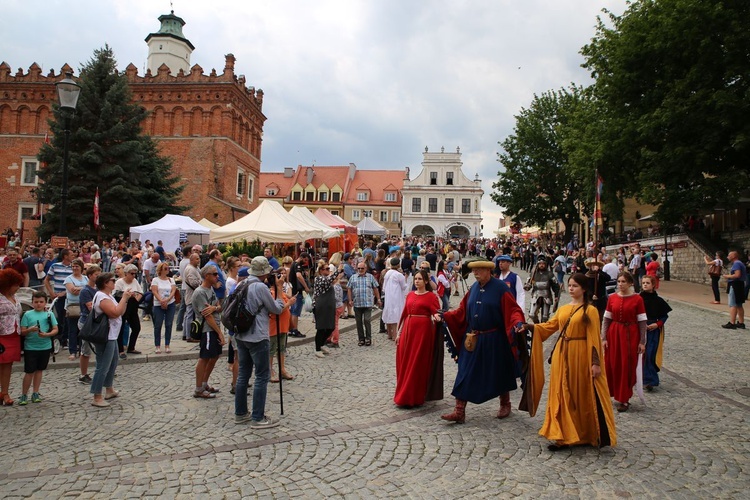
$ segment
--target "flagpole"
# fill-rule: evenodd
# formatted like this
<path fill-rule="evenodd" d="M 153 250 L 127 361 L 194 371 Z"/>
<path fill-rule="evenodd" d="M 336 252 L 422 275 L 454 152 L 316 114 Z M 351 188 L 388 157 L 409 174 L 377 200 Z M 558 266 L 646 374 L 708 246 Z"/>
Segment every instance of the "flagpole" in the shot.
<path fill-rule="evenodd" d="M 594 247 L 596 250 L 597 239 L 599 236 L 599 170 L 598 168 L 594 170 L 594 197 L 596 201 L 594 203 Z"/>

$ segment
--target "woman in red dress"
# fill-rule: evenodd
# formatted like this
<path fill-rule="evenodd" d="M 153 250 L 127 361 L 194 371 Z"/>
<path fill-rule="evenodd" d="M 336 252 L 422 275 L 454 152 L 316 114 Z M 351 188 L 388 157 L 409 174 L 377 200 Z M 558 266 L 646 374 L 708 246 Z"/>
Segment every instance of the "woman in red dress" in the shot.
<path fill-rule="evenodd" d="M 655 251 L 650 254 L 651 261 L 646 265 L 646 275 L 651 276 L 655 279 L 655 284 L 654 289 L 658 291 L 659 285 L 659 279 L 657 274 L 660 267 L 660 263 L 658 261 L 658 256 Z"/>
<path fill-rule="evenodd" d="M 609 296 L 602 325 L 602 344 L 605 354 L 605 365 L 608 385 L 610 393 L 616 402 L 616 409 L 620 412 L 628 411 L 629 406 L 629 400 L 633 393 L 633 388 L 636 382 L 636 371 L 638 360 L 638 355 L 645 352 L 647 319 L 644 302 L 640 295 L 634 293 L 633 288 L 634 280 L 631 274 L 623 271 L 618 277 L 617 282 L 618 292 Z"/>
<path fill-rule="evenodd" d="M 409 293 L 401 316 L 399 332 L 396 338 L 397 345 L 396 356 L 396 389 L 394 401 L 397 406 L 408 408 L 421 405 L 425 402 L 443 398 L 443 344 L 435 324 L 439 319 L 440 301 L 432 289 L 428 273 L 420 270 L 414 277 L 415 291 Z"/>

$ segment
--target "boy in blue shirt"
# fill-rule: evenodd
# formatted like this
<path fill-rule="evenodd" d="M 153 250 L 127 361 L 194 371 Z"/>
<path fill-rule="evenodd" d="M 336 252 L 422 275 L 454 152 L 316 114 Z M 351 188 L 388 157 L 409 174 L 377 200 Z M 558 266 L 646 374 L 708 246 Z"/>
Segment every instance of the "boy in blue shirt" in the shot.
<path fill-rule="evenodd" d="M 24 338 L 24 376 L 22 384 L 22 395 L 19 399 L 19 406 L 28 404 L 27 394 L 33 380 L 33 391 L 31 400 L 34 404 L 42 401 L 39 391 L 44 370 L 47 368 L 52 347 L 52 337 L 58 334 L 57 322 L 53 314 L 45 311 L 47 300 L 46 292 L 38 291 L 32 295 L 32 303 L 33 309 L 25 313 L 21 321 L 21 334 Z"/>

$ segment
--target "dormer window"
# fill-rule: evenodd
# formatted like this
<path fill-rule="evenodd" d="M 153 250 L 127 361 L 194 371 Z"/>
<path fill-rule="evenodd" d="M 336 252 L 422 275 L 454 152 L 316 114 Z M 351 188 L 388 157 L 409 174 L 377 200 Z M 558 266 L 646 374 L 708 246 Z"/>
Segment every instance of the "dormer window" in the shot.
<path fill-rule="evenodd" d="M 384 201 L 389 202 L 395 202 L 397 197 L 395 192 L 386 192 L 384 196 Z"/>
<path fill-rule="evenodd" d="M 368 193 L 366 192 L 358 192 L 356 197 L 357 201 L 368 201 Z"/>

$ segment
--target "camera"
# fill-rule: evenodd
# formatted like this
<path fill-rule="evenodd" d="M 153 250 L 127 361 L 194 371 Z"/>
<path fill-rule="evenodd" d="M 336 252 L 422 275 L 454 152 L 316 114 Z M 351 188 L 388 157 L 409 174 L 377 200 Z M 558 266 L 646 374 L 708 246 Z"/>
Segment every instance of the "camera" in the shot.
<path fill-rule="evenodd" d="M 269 274 L 266 280 L 267 286 L 272 287 L 276 285 L 276 280 L 282 278 L 282 274 L 275 272 L 270 274 Z"/>

